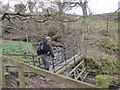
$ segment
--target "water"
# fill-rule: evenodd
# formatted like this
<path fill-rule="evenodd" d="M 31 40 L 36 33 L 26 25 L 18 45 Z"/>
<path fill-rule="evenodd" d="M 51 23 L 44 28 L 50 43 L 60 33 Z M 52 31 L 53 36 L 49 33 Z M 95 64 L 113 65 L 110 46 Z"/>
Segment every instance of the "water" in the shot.
<path fill-rule="evenodd" d="M 64 61 L 64 49 L 61 47 L 53 46 L 54 54 L 57 59 L 55 61 L 56 65 L 58 63 L 62 63 L 60 62 Z"/>

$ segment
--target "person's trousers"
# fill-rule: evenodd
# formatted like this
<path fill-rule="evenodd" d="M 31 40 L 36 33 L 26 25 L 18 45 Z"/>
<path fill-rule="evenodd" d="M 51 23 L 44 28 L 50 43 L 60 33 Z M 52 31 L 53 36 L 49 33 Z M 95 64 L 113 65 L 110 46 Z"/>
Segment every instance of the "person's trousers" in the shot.
<path fill-rule="evenodd" d="M 44 67 L 46 70 L 50 70 L 49 69 L 51 65 L 51 60 L 50 56 L 46 55 L 41 55 L 42 60 L 43 60 Z"/>

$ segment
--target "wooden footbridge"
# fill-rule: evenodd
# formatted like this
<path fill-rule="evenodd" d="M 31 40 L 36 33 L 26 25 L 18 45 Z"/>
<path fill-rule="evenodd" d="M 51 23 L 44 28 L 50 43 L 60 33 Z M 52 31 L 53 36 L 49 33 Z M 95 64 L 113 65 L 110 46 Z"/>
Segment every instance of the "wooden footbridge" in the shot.
<path fill-rule="evenodd" d="M 54 67 L 51 71 L 47 71 L 38 67 L 37 67 L 30 65 L 25 64 L 24 62 L 26 62 L 25 60 L 21 60 L 23 59 L 19 57 L 22 56 L 29 56 L 33 58 L 32 62 L 37 63 L 35 62 L 39 62 L 40 61 L 35 61 L 35 59 L 36 55 L 28 55 L 12 54 L 5 54 L 1 55 L 0 65 L 1 69 L 0 67 L 0 72 L 3 72 L 1 73 L 0 74 L 0 86 L 2 87 L 6 87 L 5 84 L 5 80 L 4 80 L 5 78 L 4 77 L 7 71 L 5 70 L 9 69 L 6 67 L 13 68 L 17 68 L 19 75 L 19 80 L 20 86 L 21 88 L 25 88 L 26 87 L 25 84 L 25 80 L 24 73 L 27 71 L 25 70 L 36 73 L 38 75 L 42 75 L 56 82 L 64 84 L 66 87 L 73 88 L 94 88 L 97 86 L 93 85 L 92 85 L 88 83 L 82 82 L 82 80 L 87 76 L 87 72 L 86 74 L 84 64 L 84 59 L 82 58 L 82 54 L 76 55 L 75 55 L 72 57 L 68 59 L 63 62 L 59 63 L 55 63 L 54 61 Z M 81 62 L 76 66 L 72 69 L 72 70 L 68 72 L 68 75 L 64 76 L 59 74 L 63 72 L 68 68 L 75 63 L 78 63 L 76 62 Z M 16 56 L 20 58 L 17 59 L 11 59 L 10 57 L 6 57 L 9 55 L 10 56 Z M 8 63 L 9 61 L 9 65 L 5 63 Z M 8 69 L 5 69 L 6 68 Z"/>

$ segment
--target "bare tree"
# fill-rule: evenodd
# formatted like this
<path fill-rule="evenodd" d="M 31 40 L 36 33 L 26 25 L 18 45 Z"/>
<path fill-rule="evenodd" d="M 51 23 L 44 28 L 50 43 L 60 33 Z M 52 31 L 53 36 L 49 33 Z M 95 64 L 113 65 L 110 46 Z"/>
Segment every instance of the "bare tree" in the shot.
<path fill-rule="evenodd" d="M 62 2 L 58 1 L 60 2 L 54 2 L 54 5 L 56 3 L 57 4 L 59 13 L 62 13 L 75 7 L 78 5 L 79 6 L 82 8 L 83 16 L 87 16 L 88 15 L 87 12 L 87 5 L 88 1 L 87 0 L 83 0 L 85 1 L 83 3 L 82 0 L 77 1 L 79 2 L 71 1 L 73 2 L 64 2 L 66 1 Z"/>
<path fill-rule="evenodd" d="M 23 4 L 17 4 L 13 7 L 15 7 L 15 10 L 14 11 L 18 13 L 18 12 L 21 13 L 25 13 L 26 9 L 26 6 Z"/>
<path fill-rule="evenodd" d="M 33 13 L 33 10 L 35 6 L 36 2 L 34 2 L 30 0 L 26 3 L 28 3 L 28 7 L 30 12 Z"/>
<path fill-rule="evenodd" d="M 1 21 L 2 19 L 2 21 L 6 20 L 8 21 L 12 24 L 11 26 L 15 28 L 17 28 L 17 30 L 18 32 L 24 34 L 22 35 L 27 34 L 29 34 L 28 30 L 34 31 L 32 32 L 35 34 L 40 34 L 40 33 L 36 33 L 39 32 L 39 30 L 43 30 L 44 28 L 44 31 L 40 31 L 40 32 L 44 34 L 46 34 L 45 29 L 45 25 L 42 25 L 42 23 L 43 23 L 47 24 L 45 22 L 47 21 L 51 23 L 53 23 L 49 21 L 59 22 L 57 30 L 58 30 L 57 34 L 61 34 L 60 36 L 64 36 L 66 35 L 62 35 L 65 33 L 64 23 L 67 21 L 69 21 L 69 19 L 65 13 L 65 10 L 67 10 L 67 6 L 68 7 L 72 5 L 72 3 L 65 2 L 61 3 L 63 2 L 53 2 L 50 4 L 55 6 L 56 7 L 51 7 L 51 6 L 43 8 L 45 7 L 43 6 L 47 3 L 41 2 L 36 2 L 28 1 L 27 5 L 23 4 L 24 3 L 16 4 L 15 7 L 15 12 L 9 12 L 11 13 L 7 12 L 3 13 Z M 41 9 L 44 9 L 46 8 L 46 14 L 41 13 L 43 12 L 36 11 L 34 10 L 38 10 L 40 6 Z M 51 32 L 53 27 L 56 24 L 53 24 L 52 28 L 50 25 L 51 29 L 51 30 L 48 30 Z M 22 31 L 26 31 L 26 33 L 22 33 Z M 30 13 L 24 11 L 26 10 L 30 12 Z M 37 32 L 36 31 L 34 30 L 37 30 Z M 28 9 L 27 7 L 28 5 Z M 36 8 L 38 9 L 35 9 Z"/>

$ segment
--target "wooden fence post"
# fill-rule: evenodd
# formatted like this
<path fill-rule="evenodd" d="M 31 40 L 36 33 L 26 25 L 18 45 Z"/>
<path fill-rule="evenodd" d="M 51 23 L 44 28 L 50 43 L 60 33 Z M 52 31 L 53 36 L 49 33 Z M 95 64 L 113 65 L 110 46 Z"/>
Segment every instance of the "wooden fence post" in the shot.
<path fill-rule="evenodd" d="M 36 57 L 32 56 L 33 62 L 34 67 L 35 65 L 35 58 Z"/>
<path fill-rule="evenodd" d="M 22 67 L 23 66 L 19 66 L 18 70 L 19 74 L 19 80 L 20 88 L 25 88 L 26 87 L 25 83 L 24 70 Z"/>
<path fill-rule="evenodd" d="M 24 68 L 20 65 L 18 68 L 19 76 L 19 80 L 20 88 L 25 88 L 26 87 L 25 82 L 24 72 Z M 18 56 L 18 61 L 23 62 L 23 57 L 22 56 Z"/>

